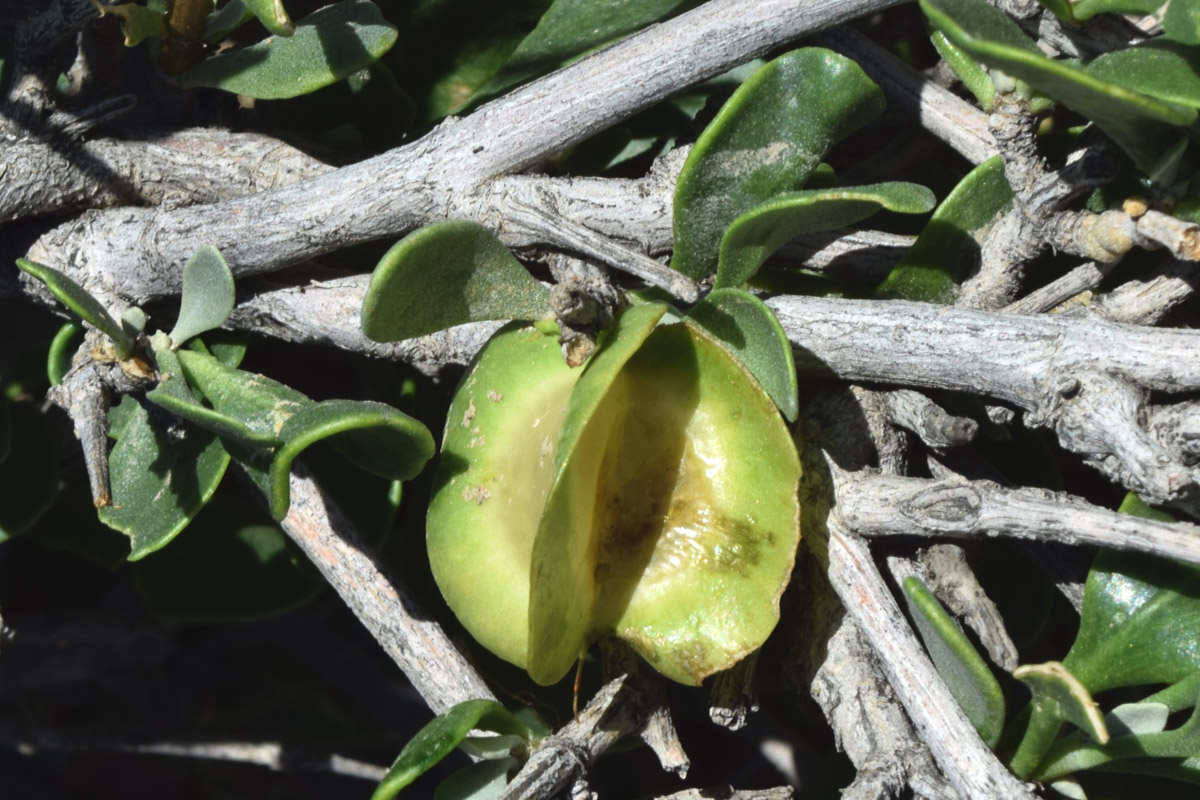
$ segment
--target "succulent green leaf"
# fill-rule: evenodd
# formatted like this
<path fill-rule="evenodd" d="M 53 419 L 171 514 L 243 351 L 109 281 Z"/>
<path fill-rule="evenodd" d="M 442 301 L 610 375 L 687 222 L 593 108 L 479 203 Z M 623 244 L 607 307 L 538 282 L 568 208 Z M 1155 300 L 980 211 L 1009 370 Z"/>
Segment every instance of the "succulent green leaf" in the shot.
<path fill-rule="evenodd" d="M 1002 690 L 992 672 L 958 625 L 920 579 L 910 576 L 903 585 L 908 608 L 929 654 L 951 693 L 985 743 L 994 748 L 999 740 L 1004 725 L 1005 703 Z"/>
<path fill-rule="evenodd" d="M 548 290 L 535 280 L 490 230 L 474 221 L 454 220 L 429 225 L 407 236 L 388 251 L 376 267 L 364 301 L 362 320 L 364 334 L 377 341 L 396 341 L 431 333 L 470 321 L 502 319 L 538 319 L 548 314 Z"/>
<path fill-rule="evenodd" d="M 556 0 L 539 20 L 537 27 L 523 39 L 496 75 L 476 93 L 476 98 L 495 95 L 560 66 L 570 59 L 669 16 L 678 9 L 690 4 L 690 0 Z"/>
<path fill-rule="evenodd" d="M 1164 35 L 1169 38 L 1190 45 L 1200 45 L 1200 5 L 1193 0 L 1171 0 L 1162 21 Z"/>
<path fill-rule="evenodd" d="M 789 52 L 762 67 L 735 92 L 695 144 L 679 176 L 674 201 L 674 252 L 670 266 L 697 280 L 716 272 L 721 240 L 727 228 L 741 215 L 781 193 L 800 188 L 834 144 L 878 116 L 885 106 L 882 94 L 854 62 L 824 49 L 810 48 Z"/>
<path fill-rule="evenodd" d="M 940 30 L 933 30 L 929 36 L 934 47 L 967 89 L 973 94 L 981 107 L 986 110 L 991 109 L 996 89 L 995 84 L 991 76 L 979 63 L 951 41 Z"/>
<path fill-rule="evenodd" d="M 189 260 L 183 269 L 180 314 L 170 337 L 176 345 L 182 344 L 193 337 L 219 327 L 225 322 L 233 308 L 235 297 L 234 279 L 231 270 L 218 249 L 212 246 L 202 246 Z"/>
<path fill-rule="evenodd" d="M 980 242 L 992 224 L 1011 206 L 1013 194 L 1005 176 L 1003 162 L 998 155 L 976 167 L 958 183 L 937 208 L 914 244 L 876 290 L 883 296 L 937 303 L 949 303 L 953 301 L 958 284 L 964 276 L 965 266 L 978 258 Z"/>
<path fill-rule="evenodd" d="M 273 36 L 251 46 L 211 56 L 178 76 L 177 81 L 182 88 L 212 87 L 260 99 L 284 99 L 306 94 L 327 86 L 367 67 L 390 49 L 397 39 L 396 29 L 384 18 L 379 8 L 368 0 L 344 0 L 317 10 L 299 22 L 291 36 Z"/>
<path fill-rule="evenodd" d="M 1200 670 L 1200 654 L 1195 647 L 1195 631 L 1200 630 L 1200 567 L 1132 554 L 1101 551 L 1088 576 L 1079 633 L 1064 663 L 1093 693 L 1124 686 L 1151 684 L 1175 684 Z"/>
<path fill-rule="evenodd" d="M 495 701 L 479 699 L 466 701 L 455 706 L 436 718 L 418 732 L 403 749 L 373 794 L 371 800 L 389 800 L 439 762 L 459 745 L 473 729 L 490 730 L 498 733 L 519 735 L 528 740 L 532 735 L 524 725 L 501 705 Z"/>
<path fill-rule="evenodd" d="M 47 356 L 47 376 L 51 386 L 58 386 L 71 368 L 74 355 L 83 340 L 84 330 L 80 324 L 75 322 L 68 322 L 62 326 L 52 339 Z"/>
<path fill-rule="evenodd" d="M 1163 101 L 1196 108 L 1200 106 L 1200 54 L 1195 47 L 1159 39 L 1154 39 L 1136 46 L 1114 51 L 1097 57 L 1086 66 L 1087 72 L 1099 80 L 1124 87 Z"/>
<path fill-rule="evenodd" d="M 278 436 L 268 431 L 252 428 L 242 421 L 204 405 L 195 397 L 187 383 L 182 366 L 176 354 L 168 348 L 156 348 L 155 353 L 158 364 L 159 382 L 156 388 L 145 395 L 147 400 L 198 427 L 220 437 L 228 443 L 235 442 L 248 446 L 274 447 L 279 441 Z"/>
<path fill-rule="evenodd" d="M 132 3 L 115 5 L 97 5 L 102 16 L 112 15 L 120 19 L 124 36 L 125 47 L 133 47 L 150 37 L 162 39 L 168 35 L 165 9 Z"/>
<path fill-rule="evenodd" d="M 796 236 L 854 225 L 882 209 L 917 214 L 930 211 L 936 202 L 932 192 L 926 187 L 911 183 L 891 182 L 867 186 L 806 190 L 780 194 L 742 214 L 729 227 L 722 239 L 715 288 L 744 287 L 770 255 Z"/>
<path fill-rule="evenodd" d="M 485 346 L 453 398 L 443 435 L 441 456 L 428 513 L 427 546 L 432 572 L 447 603 L 477 641 L 502 658 L 523 668 L 526 663 L 530 593 L 529 579 L 533 539 L 554 474 L 563 410 L 582 370 L 568 368 L 561 355 L 556 325 L 545 332 L 527 323 L 513 323 L 502 328 Z M 488 559 L 477 557 L 486 549 Z"/>
<path fill-rule="evenodd" d="M 234 622 L 264 618 L 299 607 L 317 595 L 324 583 L 307 568 L 303 554 L 291 545 L 286 535 L 253 503 L 243 501 L 242 495 L 219 492 L 172 544 L 133 565 L 134 586 L 152 613 L 161 618 L 177 622 Z"/>
<path fill-rule="evenodd" d="M 1024 82 L 1089 118 L 1132 158 L 1136 166 L 1143 171 L 1150 169 L 1161 150 L 1164 137 L 1170 135 L 1170 127 L 1191 125 L 1197 118 L 1196 109 L 1161 100 L 1112 82 L 1101 80 L 1075 64 L 1046 57 L 1009 17 L 983 0 L 921 0 L 921 6 L 932 24 L 969 55 Z"/>
<path fill-rule="evenodd" d="M 1071 21 L 1083 21 L 1101 13 L 1153 13 L 1164 4 L 1161 0 L 1055 0 L 1054 5 L 1042 2 L 1061 18 Z M 1063 16 L 1057 6 L 1066 5 L 1069 9 L 1069 16 Z"/>
<path fill-rule="evenodd" d="M 1109 735 L 1104 718 L 1086 687 L 1058 661 L 1035 665 L 1023 665 L 1014 670 L 1013 676 L 1024 683 L 1033 694 L 1034 713 L 1048 714 L 1056 719 L 1071 723 L 1089 735 L 1093 741 L 1103 743 L 1108 741 Z"/>
<path fill-rule="evenodd" d="M 470 765 L 453 773 L 440 783 L 433 794 L 433 800 L 493 800 L 501 796 L 509 781 L 509 775 L 519 767 L 517 759 L 509 757 L 484 761 Z"/>
<path fill-rule="evenodd" d="M 757 297 L 742 289 L 716 289 L 688 312 L 688 318 L 724 344 L 760 384 L 789 421 L 795 421 L 799 411 L 798 388 L 792 346 L 774 313 Z"/>
<path fill-rule="evenodd" d="M 305 448 L 322 439 L 333 437 L 331 443 L 359 467 L 382 477 L 405 481 L 415 476 L 435 453 L 436 446 L 427 428 L 407 415 L 385 404 L 366 401 L 332 400 L 303 406 L 285 421 L 279 433 L 280 444 L 271 461 L 269 505 L 272 514 L 277 520 L 286 515 L 290 503 L 289 480 L 292 462 Z"/>
<path fill-rule="evenodd" d="M 241 0 L 247 9 L 253 13 L 268 31 L 273 34 L 288 37 L 295 32 L 295 26 L 284 7 L 282 0 Z"/>
<path fill-rule="evenodd" d="M 1180 728 L 1154 733 L 1141 733 L 1114 737 L 1105 743 L 1096 742 L 1082 743 L 1072 740 L 1064 740 L 1053 747 L 1035 774 L 1037 780 L 1048 780 L 1129 758 L 1194 759 L 1200 756 L 1200 704 Z"/>
<path fill-rule="evenodd" d="M 132 348 L 132 342 L 123 330 L 121 326 L 95 298 L 81 286 L 64 274 L 52 268 L 24 259 L 17 259 L 17 266 L 43 283 L 51 293 L 71 311 L 112 339 L 120 357 L 127 356 Z"/>
<path fill-rule="evenodd" d="M 176 354 L 188 384 L 202 395 L 220 415 L 235 420 L 251 432 L 256 441 L 277 442 L 283 426 L 290 417 L 311 402 L 305 395 L 265 376 L 236 369 L 220 362 L 215 357 L 189 350 L 180 350 Z"/>
<path fill-rule="evenodd" d="M 206 21 L 203 36 L 204 40 L 210 44 L 217 44 L 230 33 L 256 17 L 253 12 L 248 8 L 243 0 L 228 0 L 222 7 L 210 15 Z"/>
<path fill-rule="evenodd" d="M 99 510 L 100 519 L 107 525 L 129 536 L 131 544 L 130 560 L 137 560 L 164 546 L 189 523 L 211 497 L 225 472 L 229 456 L 215 435 L 193 428 L 169 428 L 165 422 L 152 416 L 134 397 L 126 395 L 110 412 L 110 436 L 116 441 L 109 455 L 112 504 Z"/>
<path fill-rule="evenodd" d="M 53 436 L 44 416 L 33 404 L 26 402 L 12 402 L 0 393 L 0 429 L 7 428 L 7 458 L 0 458 L 0 484 L 3 488 L 3 500 L 0 504 L 0 542 L 27 530 L 46 514 L 54 503 L 60 487 L 57 453 Z"/>
<path fill-rule="evenodd" d="M 247 348 L 245 334 L 227 330 L 214 330 L 205 336 L 203 341 L 194 338 L 188 345 L 190 350 L 212 356 L 225 365 L 237 368 L 244 357 Z"/>

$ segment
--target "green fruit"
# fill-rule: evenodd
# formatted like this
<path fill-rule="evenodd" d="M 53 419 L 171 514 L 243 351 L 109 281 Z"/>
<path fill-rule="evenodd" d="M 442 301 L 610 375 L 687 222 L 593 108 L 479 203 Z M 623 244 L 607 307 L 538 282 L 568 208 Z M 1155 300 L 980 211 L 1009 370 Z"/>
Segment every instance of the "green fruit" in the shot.
<path fill-rule="evenodd" d="M 563 364 L 556 338 L 528 325 L 510 325 L 493 337 L 456 393 L 448 419 L 438 480 L 428 519 L 428 547 L 434 576 L 454 613 L 484 646 L 527 671 L 540 684 L 561 680 L 591 642 L 609 634 L 624 639 L 668 678 L 694 685 L 759 648 L 777 623 L 779 597 L 790 575 L 799 538 L 797 487 L 801 467 L 789 433 L 769 397 L 720 343 L 689 323 L 659 324 L 667 307 L 651 304 L 626 310 L 582 371 Z"/>

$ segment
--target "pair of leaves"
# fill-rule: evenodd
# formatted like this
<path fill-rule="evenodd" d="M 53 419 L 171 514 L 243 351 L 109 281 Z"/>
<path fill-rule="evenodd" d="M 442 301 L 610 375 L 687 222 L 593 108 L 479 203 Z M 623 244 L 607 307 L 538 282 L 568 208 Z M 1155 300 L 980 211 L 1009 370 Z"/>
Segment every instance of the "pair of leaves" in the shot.
<path fill-rule="evenodd" d="M 292 462 L 307 446 L 329 437 L 332 445 L 360 468 L 389 479 L 406 480 L 415 476 L 432 456 L 435 448 L 432 437 L 423 425 L 388 405 L 367 401 L 331 400 L 318 403 L 270 378 L 233 368 L 204 353 L 181 351 L 173 363 L 169 351 L 159 351 L 163 379 L 158 388 L 147 394 L 147 399 L 219 439 L 223 448 L 233 455 L 268 498 L 272 517 L 282 520 L 290 504 L 289 480 Z M 204 405 L 191 393 L 194 387 L 212 406 Z"/>
<path fill-rule="evenodd" d="M 387 21 L 378 7 L 369 0 L 344 0 L 317 10 L 297 23 L 289 36 L 279 32 L 291 26 L 285 11 L 280 19 L 273 10 L 274 2 L 262 3 L 251 0 L 249 7 L 275 20 L 276 34 L 256 44 L 211 56 L 178 76 L 177 81 L 183 88 L 212 87 L 260 99 L 284 99 L 310 93 L 340 80 L 369 66 L 385 54 L 397 42 L 397 29 Z"/>
<path fill-rule="evenodd" d="M 715 273 L 715 291 L 689 315 L 728 344 L 764 387 L 787 418 L 794 420 L 798 412 L 798 394 L 791 346 L 773 314 L 745 288 L 763 263 L 786 242 L 799 235 L 850 226 L 883 209 L 907 213 L 923 213 L 933 207 L 932 193 L 916 184 L 893 183 L 870 186 L 799 190 L 817 170 L 825 154 L 837 142 L 875 118 L 884 109 L 882 94 L 856 64 L 827 50 L 811 48 L 791 52 L 763 66 L 741 85 L 698 139 L 681 172 L 674 199 L 674 252 L 670 266 L 698 280 Z"/>
<path fill-rule="evenodd" d="M 1182 133 L 1179 129 L 1195 122 L 1200 99 L 1189 52 L 1169 43 L 1153 43 L 1102 56 L 1086 66 L 1046 57 L 1007 15 L 982 0 L 921 0 L 921 6 L 932 25 L 956 46 L 975 59 L 1016 78 L 1092 120 L 1102 130 L 1127 153 L 1142 172 L 1150 172 L 1167 146 L 1175 142 Z"/>
<path fill-rule="evenodd" d="M 530 713 L 517 716 L 493 700 L 478 699 L 460 703 L 437 717 L 418 732 L 403 749 L 373 794 L 371 800 L 390 800 L 419 777 L 460 746 L 480 756 L 483 760 L 462 770 L 446 779 L 435 794 L 435 798 L 474 798 L 478 800 L 496 795 L 507 783 L 509 773 L 517 764 L 513 751 L 526 754 L 530 745 L 546 734 L 545 726 Z M 500 735 L 493 737 L 470 737 L 471 730 L 489 731 Z M 489 793 L 487 789 L 496 789 L 495 794 Z"/>

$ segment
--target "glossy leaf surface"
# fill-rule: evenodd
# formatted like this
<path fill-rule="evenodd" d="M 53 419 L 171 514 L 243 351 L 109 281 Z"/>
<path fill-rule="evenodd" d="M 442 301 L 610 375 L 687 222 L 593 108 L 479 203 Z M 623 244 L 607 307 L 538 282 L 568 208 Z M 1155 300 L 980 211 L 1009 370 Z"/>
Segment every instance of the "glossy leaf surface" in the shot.
<path fill-rule="evenodd" d="M 774 313 L 754 295 L 742 289 L 715 289 L 688 312 L 688 318 L 724 344 L 760 384 L 789 421 L 795 421 L 799 411 L 798 388 L 792 346 Z"/>
<path fill-rule="evenodd" d="M 198 335 L 219 327 L 224 323 L 233 309 L 235 297 L 234 279 L 231 270 L 218 249 L 211 246 L 203 246 L 188 260 L 183 271 L 179 318 L 169 336 L 178 345 Z"/>
<path fill-rule="evenodd" d="M 999 155 L 976 167 L 961 180 L 936 209 L 917 240 L 879 286 L 877 290 L 882 296 L 936 303 L 949 303 L 953 301 L 959 283 L 965 274 L 967 265 L 978 260 L 980 242 L 989 226 L 1011 206 L 1013 194 L 1005 176 L 1003 163 Z"/>
<path fill-rule="evenodd" d="M 932 661 L 958 704 L 988 747 L 995 747 L 1003 728 L 1005 712 L 1005 703 L 1002 690 L 992 672 L 958 625 L 924 584 L 916 576 L 904 580 L 903 588 L 909 610 Z"/>
<path fill-rule="evenodd" d="M 364 334 L 377 341 L 397 341 L 443 330 L 469 321 L 507 319 L 538 319 L 548 315 L 548 290 L 535 280 L 490 230 L 474 221 L 455 220 L 429 225 L 407 236 L 388 251 L 376 267 L 364 301 L 362 319 Z"/>
<path fill-rule="evenodd" d="M 494 701 L 481 699 L 467 701 L 454 706 L 421 729 L 403 749 L 373 794 L 371 800 L 389 800 L 439 762 L 464 740 L 473 728 L 523 736 L 527 740 L 532 737 L 531 732 L 500 704 Z"/>
<path fill-rule="evenodd" d="M 260 99 L 284 99 L 309 93 L 331 84 L 367 67 L 390 49 L 397 39 L 396 29 L 385 20 L 378 7 L 368 0 L 344 0 L 318 10 L 299 22 L 291 36 L 273 36 L 248 47 L 214 55 L 178 76 L 177 81 L 183 88 L 212 87 Z"/>
<path fill-rule="evenodd" d="M 883 209 L 903 213 L 919 214 L 932 210 L 936 199 L 927 188 L 913 183 L 891 182 L 877 185 L 796 191 L 778 195 L 742 214 L 730 226 L 721 240 L 719 262 L 715 284 L 718 289 L 744 286 L 768 257 L 796 236 L 854 225 Z"/>
<path fill-rule="evenodd" d="M 192 427 L 169 429 L 163 420 L 153 417 L 133 396 L 126 396 L 110 412 L 110 436 L 116 440 L 109 457 L 113 504 L 99 510 L 101 521 L 130 537 L 131 547 L 130 560 L 137 560 L 164 546 L 185 527 L 211 497 L 224 473 L 230 458 L 215 435 Z"/>
<path fill-rule="evenodd" d="M 17 266 L 43 283 L 51 293 L 71 311 L 113 340 L 119 350 L 128 353 L 132 346 L 132 342 L 126 335 L 119 324 L 93 296 L 73 280 L 57 270 L 25 259 L 17 259 Z"/>
<path fill-rule="evenodd" d="M 882 93 L 853 62 L 827 50 L 810 48 L 790 52 L 763 66 L 736 91 L 699 138 L 688 157 L 678 181 L 674 201 L 674 251 L 671 266 L 697 280 L 716 272 L 721 239 L 727 227 L 745 212 L 783 192 L 799 189 L 829 149 L 838 141 L 875 118 L 884 108 Z"/>
<path fill-rule="evenodd" d="M 982 0 L 921 0 L 921 6 L 932 23 L 953 42 L 973 57 L 1026 82 L 1031 86 L 1089 118 L 1132 158 L 1140 170 L 1148 171 L 1163 148 L 1163 140 L 1171 126 L 1190 125 L 1197 117 L 1195 109 L 1164 101 L 1098 78 L 1073 64 L 1048 58 L 1005 14 Z"/>

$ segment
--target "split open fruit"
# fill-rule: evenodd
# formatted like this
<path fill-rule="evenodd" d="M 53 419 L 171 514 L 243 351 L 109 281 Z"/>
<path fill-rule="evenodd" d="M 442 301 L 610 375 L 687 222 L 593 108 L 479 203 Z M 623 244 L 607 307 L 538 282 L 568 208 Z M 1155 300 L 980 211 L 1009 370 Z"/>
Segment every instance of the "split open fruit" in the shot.
<path fill-rule="evenodd" d="M 555 335 L 520 322 L 505 327 L 488 343 L 458 389 L 447 422 L 435 492 L 428 515 L 428 548 L 433 574 L 450 607 L 477 641 L 545 685 L 560 681 L 592 641 L 609 634 L 622 638 L 666 677 L 693 686 L 761 646 L 778 621 L 780 596 L 790 576 L 799 539 L 799 460 L 789 432 L 767 394 L 723 345 L 686 321 L 665 322 L 666 305 L 633 306 L 622 315 L 582 370 L 564 365 Z"/>

